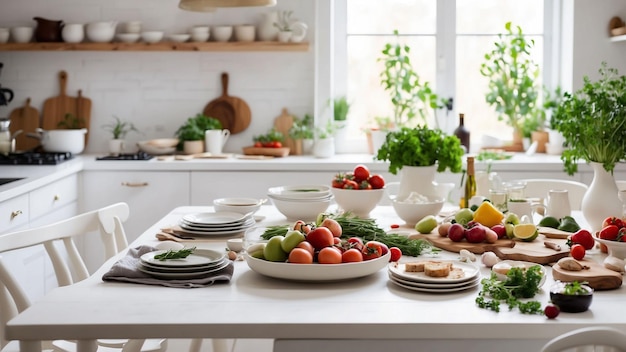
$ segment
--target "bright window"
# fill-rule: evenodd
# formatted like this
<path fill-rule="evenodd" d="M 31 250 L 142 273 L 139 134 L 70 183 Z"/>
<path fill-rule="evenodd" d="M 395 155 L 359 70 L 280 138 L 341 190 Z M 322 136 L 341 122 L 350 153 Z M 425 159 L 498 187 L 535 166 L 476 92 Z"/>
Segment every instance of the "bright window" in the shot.
<path fill-rule="evenodd" d="M 370 0 L 335 0 L 334 15 L 336 25 L 335 36 L 334 96 L 346 95 L 352 105 L 349 114 L 349 138 L 355 142 L 366 137 L 362 129 L 371 124 L 377 116 L 392 116 L 392 107 L 389 95 L 380 85 L 380 76 L 383 66 L 378 60 L 385 43 L 393 43 L 396 39 L 392 32 L 397 29 L 400 34 L 399 42 L 411 46 L 411 63 L 422 79 L 429 81 L 440 96 L 454 99 L 454 111 L 441 110 L 437 113 L 439 126 L 447 132 L 452 132 L 458 123 L 458 113 L 464 113 L 466 125 L 471 133 L 472 150 L 480 147 L 483 135 L 491 135 L 501 138 L 511 136 L 513 131 L 502 121 L 498 121 L 495 109 L 485 102 L 487 79 L 480 74 L 480 66 L 484 59 L 484 54 L 492 49 L 498 34 L 505 32 L 505 23 L 509 21 L 523 29 L 523 33 L 534 40 L 534 60 L 539 66 L 543 77 L 550 77 L 550 67 L 544 64 L 554 52 L 552 48 L 552 31 L 553 2 L 549 0 Z M 354 143 L 350 145 L 366 145 Z"/>

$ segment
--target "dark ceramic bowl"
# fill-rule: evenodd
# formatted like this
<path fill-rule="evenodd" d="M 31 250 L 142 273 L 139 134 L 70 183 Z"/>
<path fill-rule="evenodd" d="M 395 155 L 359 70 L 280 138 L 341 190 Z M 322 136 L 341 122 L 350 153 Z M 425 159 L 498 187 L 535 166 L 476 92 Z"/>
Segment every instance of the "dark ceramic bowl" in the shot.
<path fill-rule="evenodd" d="M 572 295 L 564 294 L 563 291 L 565 283 L 558 282 L 550 289 L 550 299 L 553 304 L 559 307 L 560 311 L 564 312 L 573 313 L 583 312 L 588 310 L 592 302 L 593 294 L 593 289 L 585 284 L 581 286 L 587 290 L 587 293 Z"/>

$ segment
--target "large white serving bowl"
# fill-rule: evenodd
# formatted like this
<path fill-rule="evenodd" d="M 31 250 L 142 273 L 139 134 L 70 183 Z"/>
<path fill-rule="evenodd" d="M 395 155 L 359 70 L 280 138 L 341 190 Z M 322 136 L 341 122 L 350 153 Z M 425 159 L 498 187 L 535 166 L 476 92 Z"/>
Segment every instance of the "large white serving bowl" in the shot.
<path fill-rule="evenodd" d="M 307 184 L 303 185 L 296 185 L 284 186 L 270 187 L 267 193 L 275 198 L 288 199 L 317 199 L 326 198 L 331 194 L 330 187 L 325 185 L 320 185 Z"/>
<path fill-rule="evenodd" d="M 277 210 L 290 220 L 302 220 L 306 222 L 314 221 L 320 213 L 325 212 L 328 208 L 333 198 L 332 196 L 322 199 L 300 200 L 292 200 L 273 197 L 270 193 L 268 196 Z"/>
<path fill-rule="evenodd" d="M 595 238 L 596 241 L 607 246 L 608 256 L 612 256 L 621 259 L 626 259 L 626 242 L 615 241 L 602 239 L 598 238 Z"/>
<path fill-rule="evenodd" d="M 263 275 L 275 278 L 300 281 L 332 281 L 353 279 L 370 275 L 375 273 L 389 265 L 390 251 L 379 258 L 367 261 L 351 263 L 333 264 L 321 264 L 317 263 L 309 264 L 296 264 L 281 262 L 273 262 L 252 257 L 248 254 L 244 252 L 244 257 L 249 267 L 254 271 Z"/>
<path fill-rule="evenodd" d="M 331 188 L 336 202 L 343 211 L 352 213 L 360 217 L 365 218 L 369 217 L 369 213 L 376 207 L 386 190 L 382 189 L 360 190 L 349 189 Z"/>
<path fill-rule="evenodd" d="M 396 213 L 400 218 L 406 222 L 406 225 L 412 227 L 427 215 L 437 215 L 443 207 L 444 203 L 444 199 L 429 199 L 428 202 L 422 203 L 414 203 L 404 202 L 394 199 L 391 202 Z"/>
<path fill-rule="evenodd" d="M 213 201 L 215 210 L 219 212 L 225 211 L 228 212 L 235 212 L 243 214 L 254 213 L 259 210 L 262 204 L 266 201 L 265 199 L 247 198 L 220 198 Z"/>

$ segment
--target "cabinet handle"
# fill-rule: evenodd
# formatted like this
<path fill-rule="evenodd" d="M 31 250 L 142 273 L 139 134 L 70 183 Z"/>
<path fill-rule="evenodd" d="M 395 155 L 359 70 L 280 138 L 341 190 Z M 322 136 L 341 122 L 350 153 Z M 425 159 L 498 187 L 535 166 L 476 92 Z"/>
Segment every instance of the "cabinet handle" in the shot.
<path fill-rule="evenodd" d="M 21 210 L 15 210 L 17 211 L 12 211 L 11 214 L 11 220 L 13 220 L 13 219 L 23 213 L 22 212 Z"/>
<path fill-rule="evenodd" d="M 54 196 L 53 200 L 55 201 L 59 201 L 60 200 L 60 196 L 57 194 L 55 195 Z"/>
<path fill-rule="evenodd" d="M 127 187 L 145 187 L 149 185 L 148 182 L 140 182 L 136 183 L 128 182 L 122 182 L 121 185 Z"/>

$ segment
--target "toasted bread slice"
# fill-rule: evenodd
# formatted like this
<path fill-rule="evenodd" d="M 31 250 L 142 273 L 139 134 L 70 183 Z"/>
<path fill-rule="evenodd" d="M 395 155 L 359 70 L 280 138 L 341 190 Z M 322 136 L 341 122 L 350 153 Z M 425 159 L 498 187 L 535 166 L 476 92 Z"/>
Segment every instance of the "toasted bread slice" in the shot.
<path fill-rule="evenodd" d="M 450 274 L 452 263 L 433 262 L 429 262 L 424 264 L 424 271 L 425 275 L 432 277 L 446 277 Z"/>

